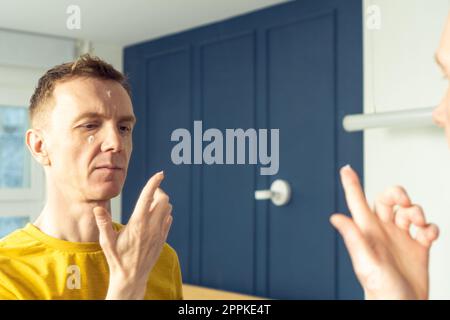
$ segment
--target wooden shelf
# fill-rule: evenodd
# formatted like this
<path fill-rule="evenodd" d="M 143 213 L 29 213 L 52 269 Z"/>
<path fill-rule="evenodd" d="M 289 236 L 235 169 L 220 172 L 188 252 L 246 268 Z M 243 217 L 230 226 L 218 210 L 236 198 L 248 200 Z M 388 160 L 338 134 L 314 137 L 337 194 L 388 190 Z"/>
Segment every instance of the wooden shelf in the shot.
<path fill-rule="evenodd" d="M 264 300 L 265 298 L 248 295 L 220 290 L 203 287 L 199 286 L 183 284 L 183 295 L 185 300 Z"/>

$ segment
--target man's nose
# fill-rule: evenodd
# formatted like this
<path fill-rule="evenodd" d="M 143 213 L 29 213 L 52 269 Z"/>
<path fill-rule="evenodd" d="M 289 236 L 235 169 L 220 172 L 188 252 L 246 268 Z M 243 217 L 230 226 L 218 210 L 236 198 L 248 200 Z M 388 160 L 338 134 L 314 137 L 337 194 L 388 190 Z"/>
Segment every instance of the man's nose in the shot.
<path fill-rule="evenodd" d="M 434 123 L 440 127 L 445 127 L 445 110 L 443 106 L 443 104 L 442 102 L 439 106 L 434 109 L 432 114 Z"/>
<path fill-rule="evenodd" d="M 118 152 L 122 151 L 123 147 L 123 143 L 121 134 L 120 133 L 118 128 L 114 127 L 109 127 L 108 130 L 105 130 L 103 141 L 101 146 L 102 152 L 112 151 L 113 152 Z"/>
<path fill-rule="evenodd" d="M 439 105 L 434 110 L 432 116 L 433 116 L 433 120 L 437 126 L 441 127 L 446 127 L 447 123 L 447 108 L 450 107 L 448 104 L 449 104 L 449 92 L 447 92 L 445 97 L 444 97 Z"/>

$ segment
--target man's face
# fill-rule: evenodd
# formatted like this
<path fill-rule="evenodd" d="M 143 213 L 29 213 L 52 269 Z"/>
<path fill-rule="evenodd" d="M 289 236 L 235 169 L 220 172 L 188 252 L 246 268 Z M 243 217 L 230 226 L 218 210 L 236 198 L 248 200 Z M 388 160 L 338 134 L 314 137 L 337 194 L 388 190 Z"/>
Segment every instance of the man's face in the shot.
<path fill-rule="evenodd" d="M 132 150 L 132 131 L 135 121 L 131 101 L 126 91 L 119 83 L 109 80 L 101 80 L 90 78 L 78 78 L 56 85 L 53 93 L 54 103 L 53 109 L 49 112 L 50 120 L 45 130 L 47 134 L 45 142 L 51 165 L 45 167 L 55 186 L 63 192 L 73 198 L 84 201 L 89 200 L 108 200 L 118 195 L 123 187 Z"/>
<path fill-rule="evenodd" d="M 441 68 L 445 76 L 450 80 L 450 15 L 446 26 L 442 35 L 440 45 L 435 55 L 436 61 Z M 433 115 L 433 119 L 436 124 L 445 129 L 447 141 L 450 148 L 450 82 L 449 85 L 442 100 L 438 107 L 434 110 Z"/>
<path fill-rule="evenodd" d="M 447 141 L 450 148 L 450 83 L 440 103 L 437 108 L 433 112 L 433 119 L 436 124 L 441 127 L 445 129 Z M 436 59 L 439 65 L 441 66 L 447 77 L 450 75 L 450 68 L 450 64 L 440 57 L 437 54 Z M 450 59 L 450 51 L 448 55 Z"/>

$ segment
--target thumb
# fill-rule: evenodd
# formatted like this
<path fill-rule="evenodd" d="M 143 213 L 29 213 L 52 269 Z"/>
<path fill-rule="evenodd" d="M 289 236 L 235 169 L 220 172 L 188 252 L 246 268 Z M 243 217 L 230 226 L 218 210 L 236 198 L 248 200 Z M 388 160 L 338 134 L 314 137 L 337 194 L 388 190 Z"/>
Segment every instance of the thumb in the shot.
<path fill-rule="evenodd" d="M 333 214 L 330 219 L 331 224 L 337 229 L 343 238 L 348 251 L 350 255 L 355 272 L 364 274 L 369 271 L 371 265 L 375 264 L 374 254 L 360 230 L 352 219 L 343 214 Z"/>
<path fill-rule="evenodd" d="M 94 207 L 93 211 L 100 234 L 99 239 L 100 244 L 103 248 L 105 244 L 106 246 L 112 243 L 116 232 L 113 228 L 112 220 L 111 216 L 107 210 L 101 207 Z"/>

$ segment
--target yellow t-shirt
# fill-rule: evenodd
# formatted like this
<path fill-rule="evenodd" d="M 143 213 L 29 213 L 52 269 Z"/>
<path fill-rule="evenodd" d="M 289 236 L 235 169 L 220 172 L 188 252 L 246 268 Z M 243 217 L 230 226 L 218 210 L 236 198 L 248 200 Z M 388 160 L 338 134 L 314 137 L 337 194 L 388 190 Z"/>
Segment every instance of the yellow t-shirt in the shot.
<path fill-rule="evenodd" d="M 15 231 L 0 240 L 0 299 L 105 299 L 108 287 L 109 273 L 107 262 L 99 243 L 92 242 L 88 243 L 71 242 L 54 238 L 44 233 L 29 222 L 24 228 Z M 165 244 L 158 260 L 149 276 L 145 299 L 182 299 L 182 280 L 178 257 L 174 249 Z M 114 229 L 119 230 L 124 226 L 114 222 Z"/>

